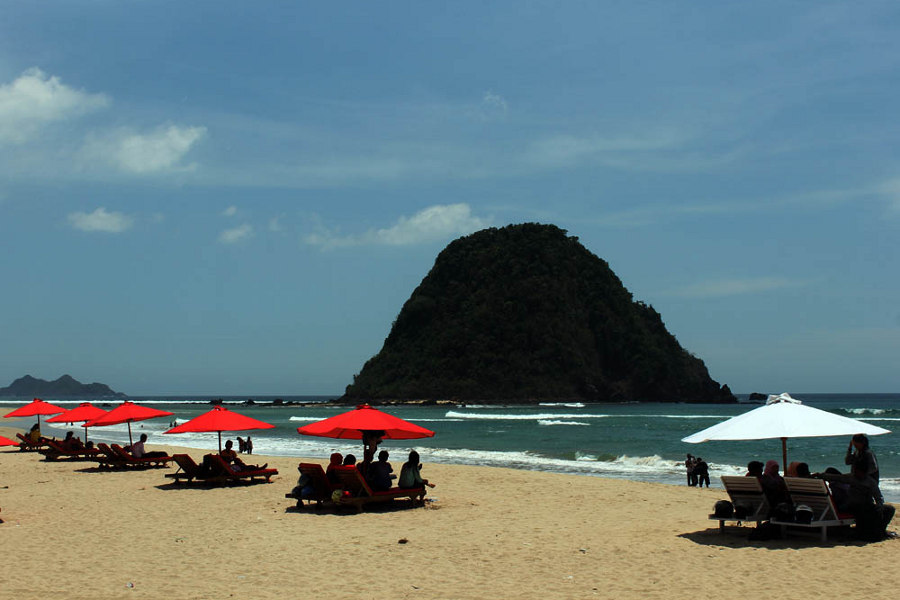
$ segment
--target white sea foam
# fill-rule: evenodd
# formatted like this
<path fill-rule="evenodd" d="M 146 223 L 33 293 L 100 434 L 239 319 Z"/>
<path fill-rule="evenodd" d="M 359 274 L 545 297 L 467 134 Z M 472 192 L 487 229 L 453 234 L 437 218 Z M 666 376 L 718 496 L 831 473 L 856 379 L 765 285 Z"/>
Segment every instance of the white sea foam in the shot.
<path fill-rule="evenodd" d="M 304 422 L 314 422 L 323 420 L 324 417 L 302 417 L 292 416 L 288 419 L 291 421 Z"/>
<path fill-rule="evenodd" d="M 584 408 L 586 404 L 578 402 L 572 403 L 539 403 L 538 406 L 558 406 L 570 408 Z"/>
<path fill-rule="evenodd" d="M 851 414 L 858 415 L 868 414 L 877 415 L 885 414 L 886 410 L 884 409 L 868 408 L 847 408 L 842 410 Z"/>
<path fill-rule="evenodd" d="M 574 421 L 551 420 L 547 419 L 538 420 L 538 424 L 542 426 L 570 425 L 579 426 L 589 426 L 589 423 Z"/>
<path fill-rule="evenodd" d="M 527 414 L 477 414 L 465 413 L 454 411 L 448 411 L 445 416 L 448 418 L 463 420 L 464 419 L 481 420 L 535 420 L 558 419 L 589 418 L 589 419 L 600 418 L 605 418 L 610 415 L 572 414 L 541 413 Z"/>

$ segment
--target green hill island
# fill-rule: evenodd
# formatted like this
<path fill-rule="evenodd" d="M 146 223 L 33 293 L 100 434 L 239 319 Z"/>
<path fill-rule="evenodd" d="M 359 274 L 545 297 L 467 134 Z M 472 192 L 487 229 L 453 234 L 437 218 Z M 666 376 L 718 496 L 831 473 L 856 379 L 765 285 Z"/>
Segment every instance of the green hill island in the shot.
<path fill-rule="evenodd" d="M 436 402 L 522 403 L 582 401 L 587 402 L 737 402 L 728 387 L 712 380 L 703 361 L 685 350 L 667 330 L 658 311 L 634 298 L 604 260 L 591 253 L 575 238 L 556 226 L 529 223 L 483 230 L 453 241 L 437 257 L 433 267 L 403 306 L 380 352 L 367 361 L 340 401 L 345 403 Z"/>

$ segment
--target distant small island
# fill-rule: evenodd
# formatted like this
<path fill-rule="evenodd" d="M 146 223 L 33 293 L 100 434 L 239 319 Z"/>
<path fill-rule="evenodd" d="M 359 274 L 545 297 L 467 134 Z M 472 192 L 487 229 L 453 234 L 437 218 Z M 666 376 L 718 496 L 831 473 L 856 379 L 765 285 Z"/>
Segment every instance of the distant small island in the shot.
<path fill-rule="evenodd" d="M 91 398 L 127 398 L 126 394 L 115 391 L 105 384 L 95 382 L 88 384 L 83 384 L 67 374 L 54 381 L 43 380 L 27 375 L 15 380 L 10 386 L 0 389 L 0 397 L 36 397 L 45 396 L 53 398 L 80 397 Z"/>

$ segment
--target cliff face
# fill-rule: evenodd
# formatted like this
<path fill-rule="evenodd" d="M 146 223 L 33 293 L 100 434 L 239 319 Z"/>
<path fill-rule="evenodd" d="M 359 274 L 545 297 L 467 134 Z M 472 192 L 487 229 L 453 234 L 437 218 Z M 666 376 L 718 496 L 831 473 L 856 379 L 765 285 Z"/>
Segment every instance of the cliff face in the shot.
<path fill-rule="evenodd" d="M 125 394 L 114 391 L 106 385 L 101 383 L 82 384 L 67 374 L 54 381 L 47 381 L 27 375 L 16 380 L 8 387 L 0 389 L 0 397 L 28 397 L 45 396 L 57 398 L 68 397 L 81 397 L 104 398 L 110 397 L 125 398 Z"/>
<path fill-rule="evenodd" d="M 660 316 L 652 307 L 635 301 L 606 262 L 591 253 L 565 231 L 550 225 L 524 224 L 484 230 L 455 241 L 439 254 L 433 267 L 402 308 L 381 351 L 369 360 L 345 392 L 344 401 L 375 400 L 447 399 L 489 402 L 533 402 L 549 400 L 735 402 L 730 390 L 711 379 L 702 360 L 689 354 L 666 329 Z"/>

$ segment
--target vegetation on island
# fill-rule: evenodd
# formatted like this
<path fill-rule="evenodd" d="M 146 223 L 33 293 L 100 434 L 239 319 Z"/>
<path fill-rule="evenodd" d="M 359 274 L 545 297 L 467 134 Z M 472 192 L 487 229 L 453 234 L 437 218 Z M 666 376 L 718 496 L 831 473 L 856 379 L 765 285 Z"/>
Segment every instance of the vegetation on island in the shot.
<path fill-rule="evenodd" d="M 348 403 L 362 401 L 438 401 L 518 402 L 559 401 L 624 402 L 633 401 L 736 402 L 729 389 L 712 380 L 702 360 L 685 350 L 667 330 L 658 311 L 634 298 L 606 263 L 557 226 L 528 223 L 487 229 L 453 241 L 439 254 L 430 272 L 405 302 L 380 352 L 367 361 L 341 400 Z"/>

